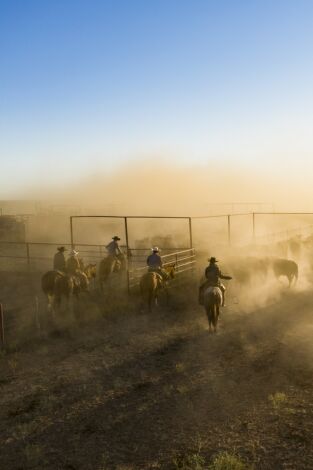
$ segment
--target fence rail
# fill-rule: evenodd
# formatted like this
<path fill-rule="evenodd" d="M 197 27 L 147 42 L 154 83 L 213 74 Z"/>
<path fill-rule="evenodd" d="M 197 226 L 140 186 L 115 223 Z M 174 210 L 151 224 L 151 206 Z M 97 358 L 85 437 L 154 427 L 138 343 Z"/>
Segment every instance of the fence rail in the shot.
<path fill-rule="evenodd" d="M 183 273 L 190 272 L 194 269 L 196 262 L 196 255 L 195 250 L 196 249 L 192 248 L 169 253 L 162 256 L 161 257 L 164 267 L 169 266 L 174 264 L 176 276 L 180 276 Z M 130 291 L 134 289 L 139 286 L 140 279 L 145 272 L 147 272 L 147 268 L 146 263 L 142 262 L 138 264 L 130 266 L 128 273 L 128 285 Z"/>

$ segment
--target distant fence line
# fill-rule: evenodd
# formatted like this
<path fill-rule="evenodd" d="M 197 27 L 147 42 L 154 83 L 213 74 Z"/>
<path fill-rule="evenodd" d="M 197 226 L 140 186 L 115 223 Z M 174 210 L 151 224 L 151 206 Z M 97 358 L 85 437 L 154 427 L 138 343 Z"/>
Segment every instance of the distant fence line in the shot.
<path fill-rule="evenodd" d="M 41 271 L 48 270 L 53 268 L 53 256 L 58 246 L 64 246 L 70 248 L 70 244 L 37 242 L 29 243 L 0 242 L 0 252 L 1 266 L 3 270 L 24 271 Z M 162 249 L 162 259 L 165 266 L 174 263 L 176 274 L 180 276 L 181 274 L 193 269 L 197 260 L 194 248 L 174 247 Z M 142 275 L 147 269 L 146 262 L 147 257 L 151 250 L 150 248 L 140 248 L 138 249 L 129 249 L 127 253 L 127 287 L 129 292 L 139 284 L 139 280 Z M 105 248 L 101 245 L 80 244 L 75 246 L 84 262 L 84 264 L 93 263 L 98 264 L 107 254 Z M 126 245 L 120 247 L 126 251 Z M 40 254 L 33 252 L 39 249 Z M 18 246 L 20 253 L 16 252 Z M 9 252 L 5 251 L 9 248 Z"/>
<path fill-rule="evenodd" d="M 68 248 L 75 247 L 81 254 L 87 262 L 94 262 L 101 259 L 106 256 L 106 251 L 104 245 L 98 244 L 88 244 L 75 242 L 73 220 L 77 218 L 119 218 L 124 220 L 126 233 L 125 234 L 126 245 L 123 246 L 128 256 L 129 266 L 136 266 L 136 262 L 140 264 L 140 259 L 146 256 L 150 248 L 133 248 L 129 246 L 128 239 L 128 219 L 183 219 L 187 221 L 187 231 L 189 235 L 189 246 L 181 247 L 163 247 L 163 255 L 167 254 L 193 248 L 193 220 L 201 220 L 221 218 L 226 220 L 225 229 L 227 232 L 227 241 L 230 246 L 232 243 L 232 219 L 241 216 L 246 216 L 250 217 L 251 224 L 252 242 L 257 242 L 271 239 L 272 242 L 285 239 L 294 234 L 300 234 L 308 231 L 312 229 L 313 225 L 282 230 L 275 232 L 257 235 L 257 218 L 263 216 L 313 216 L 312 212 L 243 212 L 245 213 L 227 214 L 222 214 L 194 217 L 189 217 L 131 216 L 70 216 L 71 243 L 66 243 L 62 242 L 58 243 L 54 242 L 26 242 L 0 241 L 0 257 L 2 268 L 14 265 L 19 268 L 30 269 L 51 269 L 53 256 L 57 246 L 64 246 Z M 212 235 L 217 233 L 212 231 Z"/>
<path fill-rule="evenodd" d="M 0 241 L 0 259 L 16 260 L 21 266 L 23 265 L 27 268 L 36 268 L 39 263 L 39 267 L 52 268 L 53 258 L 58 246 L 63 246 L 71 250 L 71 244 L 67 243 L 37 242 L 6 242 Z M 85 263 L 90 263 L 99 261 L 108 255 L 104 245 L 92 244 L 76 244 L 75 249 L 79 252 Z M 141 262 L 151 252 L 151 248 L 128 248 L 124 245 L 120 245 L 127 255 L 129 263 L 135 265 Z M 177 252 L 188 249 L 190 249 L 185 247 L 162 248 L 162 254 L 166 255 L 170 253 Z"/>
<path fill-rule="evenodd" d="M 254 242 L 257 237 L 257 218 L 260 216 L 272 215 L 270 216 L 313 216 L 313 212 L 256 212 L 243 212 L 227 214 L 221 214 L 201 216 L 132 216 L 88 215 L 74 215 L 70 216 L 70 235 L 71 245 L 74 246 L 77 244 L 74 239 L 74 219 L 100 218 L 109 219 L 120 219 L 124 221 L 124 226 L 126 245 L 128 249 L 129 245 L 129 220 L 139 219 L 161 219 L 184 220 L 188 221 L 189 248 L 193 248 L 193 231 L 192 220 L 200 220 L 217 219 L 221 218 L 225 219 L 225 225 L 227 228 L 227 238 L 229 247 L 232 243 L 232 225 L 231 220 L 236 217 L 249 216 L 251 220 L 252 238 Z"/>

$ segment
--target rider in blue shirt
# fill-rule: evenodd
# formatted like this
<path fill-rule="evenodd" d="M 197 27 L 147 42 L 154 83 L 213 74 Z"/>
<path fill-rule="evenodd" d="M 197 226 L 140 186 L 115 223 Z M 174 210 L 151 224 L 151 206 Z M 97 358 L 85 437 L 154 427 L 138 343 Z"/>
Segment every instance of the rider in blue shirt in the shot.
<path fill-rule="evenodd" d="M 163 279 L 165 280 L 169 279 L 167 274 L 163 268 L 163 263 L 161 257 L 159 253 L 159 248 L 157 247 L 153 247 L 152 250 L 152 254 L 149 255 L 147 259 L 148 271 L 151 272 L 155 272 L 162 276 Z"/>
<path fill-rule="evenodd" d="M 147 259 L 147 264 L 149 268 L 149 271 L 158 270 L 162 268 L 163 264 L 161 257 L 159 254 L 159 251 L 158 247 L 154 247 L 152 250 L 152 254 L 149 255 Z"/>

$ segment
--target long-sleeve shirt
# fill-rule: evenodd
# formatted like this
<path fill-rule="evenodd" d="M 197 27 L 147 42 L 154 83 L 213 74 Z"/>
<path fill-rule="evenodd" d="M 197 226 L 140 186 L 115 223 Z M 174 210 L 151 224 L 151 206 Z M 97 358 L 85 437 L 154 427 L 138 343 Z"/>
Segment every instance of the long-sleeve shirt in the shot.
<path fill-rule="evenodd" d="M 54 256 L 53 265 L 53 269 L 56 270 L 65 271 L 66 265 L 66 260 L 64 254 L 65 253 L 58 251 Z"/>
<path fill-rule="evenodd" d="M 117 242 L 113 240 L 106 246 L 106 250 L 107 249 L 109 255 L 112 256 L 117 256 L 121 254 L 122 253 L 120 248 Z"/>
<path fill-rule="evenodd" d="M 147 257 L 147 265 L 152 268 L 162 268 L 163 265 L 161 257 L 158 253 L 153 253 Z"/>
<path fill-rule="evenodd" d="M 209 264 L 205 271 L 205 276 L 209 282 L 213 284 L 213 285 L 218 284 L 220 278 L 221 279 L 228 279 L 229 277 L 222 274 L 219 268 L 216 264 Z"/>
<path fill-rule="evenodd" d="M 67 266 L 66 266 L 68 274 L 75 274 L 77 270 L 80 270 L 81 268 L 80 262 L 77 256 L 70 256 L 67 261 Z"/>

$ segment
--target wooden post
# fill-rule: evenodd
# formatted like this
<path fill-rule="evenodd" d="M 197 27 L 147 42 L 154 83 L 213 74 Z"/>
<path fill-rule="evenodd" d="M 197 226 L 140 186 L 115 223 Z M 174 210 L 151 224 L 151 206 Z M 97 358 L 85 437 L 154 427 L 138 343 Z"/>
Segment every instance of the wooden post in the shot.
<path fill-rule="evenodd" d="M 227 217 L 228 229 L 228 245 L 231 246 L 231 226 L 230 217 L 232 216 L 228 215 Z"/>
<path fill-rule="evenodd" d="M 0 340 L 1 346 L 3 349 L 5 345 L 4 328 L 4 315 L 3 306 L 0 302 Z"/>

